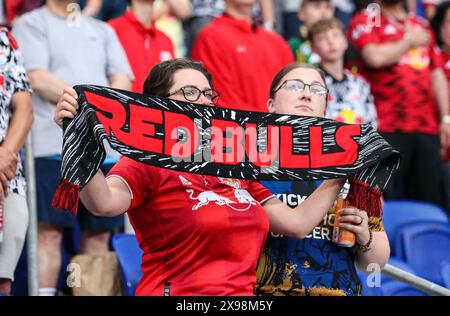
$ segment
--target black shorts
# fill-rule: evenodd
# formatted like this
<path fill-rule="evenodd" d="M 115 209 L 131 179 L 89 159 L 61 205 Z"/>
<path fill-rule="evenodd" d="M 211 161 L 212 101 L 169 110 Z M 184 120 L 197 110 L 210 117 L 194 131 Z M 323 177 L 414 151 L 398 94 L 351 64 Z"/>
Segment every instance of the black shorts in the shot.
<path fill-rule="evenodd" d="M 60 175 L 61 161 L 53 158 L 36 158 L 35 162 L 36 182 L 38 221 L 60 228 L 72 228 L 75 218 L 71 213 L 51 208 L 53 197 L 60 180 Z M 124 221 L 124 216 L 120 215 L 115 217 L 101 217 L 91 214 L 80 201 L 78 208 L 78 213 L 77 217 L 81 231 L 90 231 L 90 232 L 119 229 L 123 227 Z M 101 168 L 105 174 L 112 168 L 113 164 L 104 164 Z"/>

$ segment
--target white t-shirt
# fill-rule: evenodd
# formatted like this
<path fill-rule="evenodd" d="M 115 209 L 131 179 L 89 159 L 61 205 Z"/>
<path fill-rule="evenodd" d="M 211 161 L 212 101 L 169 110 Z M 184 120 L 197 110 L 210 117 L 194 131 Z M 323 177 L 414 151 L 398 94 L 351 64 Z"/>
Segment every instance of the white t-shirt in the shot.
<path fill-rule="evenodd" d="M 24 57 L 25 67 L 28 72 L 32 70 L 41 69 L 47 70 L 71 86 L 78 84 L 90 84 L 108 86 L 108 77 L 115 74 L 127 74 L 132 81 L 134 78 L 125 53 L 113 29 L 104 22 L 88 17 L 80 17 L 79 21 L 61 18 L 51 12 L 44 6 L 24 15 L 18 19 L 13 29 L 13 34 L 18 41 Z M 32 131 L 33 137 L 33 150 L 35 157 L 47 157 L 61 154 L 62 144 L 62 131 L 53 121 L 55 105 L 41 97 L 36 91 L 33 95 L 33 106 L 35 119 Z M 107 152 L 111 156 L 119 155 L 108 148 Z"/>

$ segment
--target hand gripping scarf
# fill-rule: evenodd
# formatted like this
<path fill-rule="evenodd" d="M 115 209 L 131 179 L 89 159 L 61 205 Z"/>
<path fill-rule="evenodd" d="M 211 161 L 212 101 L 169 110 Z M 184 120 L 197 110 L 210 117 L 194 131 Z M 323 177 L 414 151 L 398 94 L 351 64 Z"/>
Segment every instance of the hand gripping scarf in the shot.
<path fill-rule="evenodd" d="M 93 178 L 106 156 L 102 140 L 107 139 L 112 148 L 122 155 L 146 164 L 174 170 L 228 178 L 259 180 L 314 180 L 347 177 L 351 185 L 347 198 L 357 208 L 365 210 L 372 216 L 382 216 L 381 193 L 400 164 L 400 155 L 379 134 L 368 125 L 351 125 L 321 118 L 242 111 L 195 104 L 92 85 L 80 85 L 74 87 L 78 94 L 79 110 L 74 119 L 64 123 L 62 162 L 62 179 L 53 200 L 53 207 L 76 213 L 81 189 Z"/>

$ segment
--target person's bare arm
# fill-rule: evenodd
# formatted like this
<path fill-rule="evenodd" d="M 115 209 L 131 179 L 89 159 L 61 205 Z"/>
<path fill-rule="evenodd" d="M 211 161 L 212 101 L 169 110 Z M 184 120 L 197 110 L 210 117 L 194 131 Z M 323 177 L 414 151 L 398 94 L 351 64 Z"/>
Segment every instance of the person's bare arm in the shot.
<path fill-rule="evenodd" d="M 431 40 L 429 32 L 423 28 L 419 27 L 412 28 L 411 26 L 407 26 L 407 31 L 401 40 L 394 42 L 382 44 L 367 44 L 362 50 L 362 58 L 369 67 L 376 68 L 388 67 L 398 63 L 405 53 L 412 48 L 427 45 Z"/>
<path fill-rule="evenodd" d="M 34 92 L 41 96 L 43 98 L 54 104 L 58 102 L 63 90 L 68 84 L 53 74 L 46 70 L 42 69 L 36 69 L 28 72 L 28 77 L 31 85 Z"/>
<path fill-rule="evenodd" d="M 96 174 L 81 191 L 80 198 L 83 203 L 91 213 L 97 216 L 103 216 L 110 217 L 119 215 L 127 211 L 131 204 L 131 193 L 125 183 L 120 179 L 116 177 L 109 177 L 107 180 L 100 169 Z"/>
<path fill-rule="evenodd" d="M 433 87 L 434 93 L 436 97 L 436 101 L 438 105 L 440 113 L 441 118 L 450 114 L 449 103 L 450 98 L 449 95 L 448 82 L 444 72 L 441 68 L 434 69 L 432 74 L 433 82 Z M 450 124 L 441 122 L 440 127 L 441 143 L 443 147 L 450 146 Z"/>
<path fill-rule="evenodd" d="M 268 29 L 269 30 L 274 31 L 276 19 L 275 14 L 274 1 L 272 0 L 259 0 L 262 16 L 264 28 Z"/>
<path fill-rule="evenodd" d="M 25 92 L 20 92 L 14 93 L 11 102 L 12 116 L 9 125 L 7 133 L 3 142 L 1 146 L 7 148 L 13 152 L 17 153 L 21 150 L 25 143 L 28 133 L 30 130 L 34 119 L 32 105 L 31 93 L 23 91 Z"/>
<path fill-rule="evenodd" d="M 270 199 L 263 204 L 270 221 L 270 231 L 276 233 L 298 238 L 305 238 L 320 222 L 333 204 L 345 181 L 345 179 L 326 180 L 302 203 L 293 209 L 275 198 Z"/>
<path fill-rule="evenodd" d="M 367 267 L 371 264 L 376 264 L 382 269 L 386 264 L 390 256 L 390 250 L 389 241 L 387 236 L 385 232 L 373 232 L 373 239 L 368 251 L 364 252 L 358 249 L 356 251 L 356 264 L 361 271 L 367 272 Z"/>
<path fill-rule="evenodd" d="M 31 96 L 30 92 L 17 92 L 13 94 L 11 101 L 12 115 L 10 120 L 7 133 L 3 141 L 0 146 L 0 180 L 5 197 L 6 195 L 9 181 L 15 178 L 18 159 L 18 154 L 25 142 L 33 121 L 33 116 Z"/>
<path fill-rule="evenodd" d="M 126 74 L 116 74 L 109 76 L 108 79 L 110 87 L 118 89 L 126 90 L 130 90 L 132 85 L 129 76 Z"/>
<path fill-rule="evenodd" d="M 369 44 L 364 47 L 362 51 L 362 57 L 364 61 L 369 67 L 374 68 L 378 68 L 387 67 L 396 64 L 402 57 L 410 48 L 410 44 L 404 40 L 386 44 Z"/>

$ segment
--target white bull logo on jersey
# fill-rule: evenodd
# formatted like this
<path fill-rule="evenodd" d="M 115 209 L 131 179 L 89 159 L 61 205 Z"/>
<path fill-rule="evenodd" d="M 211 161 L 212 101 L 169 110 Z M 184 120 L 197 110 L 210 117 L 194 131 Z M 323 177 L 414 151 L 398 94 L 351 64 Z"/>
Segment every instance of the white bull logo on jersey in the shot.
<path fill-rule="evenodd" d="M 249 194 L 247 190 L 237 189 L 233 191 L 239 203 L 248 203 L 252 205 L 255 205 L 256 203 L 255 199 Z"/>
<path fill-rule="evenodd" d="M 221 206 L 226 204 L 227 205 L 234 210 L 239 211 L 245 211 L 249 209 L 251 205 L 257 204 L 253 198 L 246 190 L 238 189 L 234 190 L 235 197 L 239 202 L 235 202 L 212 191 L 204 191 L 200 193 L 197 197 L 194 197 L 194 190 L 188 189 L 185 191 L 190 194 L 190 198 L 193 200 L 198 200 L 198 203 L 192 207 L 192 210 L 197 210 L 201 207 L 205 205 L 209 204 L 209 202 L 214 202 L 218 205 Z M 234 207 L 232 204 L 236 204 L 237 203 L 248 203 L 247 207 L 242 209 Z"/>
<path fill-rule="evenodd" d="M 194 205 L 192 209 L 196 210 L 205 205 L 209 204 L 209 202 L 215 202 L 218 206 L 234 203 L 230 199 L 223 197 L 216 193 L 212 191 L 204 191 L 202 192 L 196 197 L 193 196 L 194 190 L 190 189 L 185 190 L 190 194 L 190 198 L 194 200 L 198 200 L 199 202 L 195 205 Z"/>

